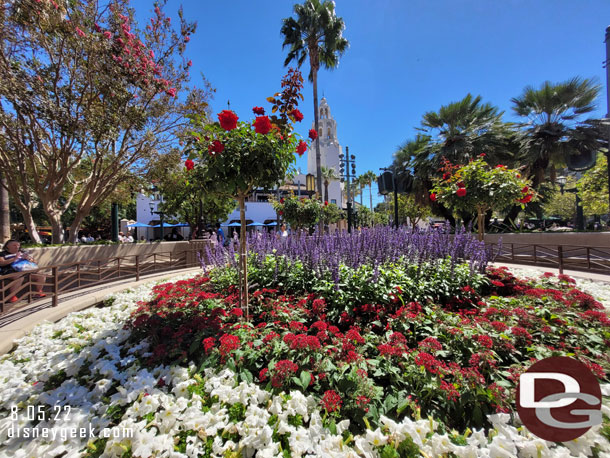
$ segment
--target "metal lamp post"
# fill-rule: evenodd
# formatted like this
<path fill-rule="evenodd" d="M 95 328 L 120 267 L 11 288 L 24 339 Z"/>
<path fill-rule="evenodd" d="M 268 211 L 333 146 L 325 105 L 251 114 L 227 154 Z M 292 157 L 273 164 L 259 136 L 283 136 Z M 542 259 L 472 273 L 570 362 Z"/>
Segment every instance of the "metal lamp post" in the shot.
<path fill-rule="evenodd" d="M 161 241 L 163 241 L 164 217 L 164 212 L 160 211 L 154 211 L 155 205 L 152 201 L 149 204 L 151 214 L 156 214 L 160 216 L 160 225 L 161 237 Z"/>
<path fill-rule="evenodd" d="M 351 233 L 353 224 L 352 217 L 353 219 L 352 210 L 353 206 L 351 188 L 351 178 L 356 176 L 355 154 L 349 155 L 349 147 L 346 146 L 346 154 L 339 154 L 340 164 L 341 182 L 346 182 L 347 190 L 347 201 L 348 233 Z"/>
<path fill-rule="evenodd" d="M 560 191 L 563 196 L 564 192 L 575 193 L 576 217 L 576 228 L 579 230 L 584 230 L 584 214 L 583 209 L 581 205 L 581 201 L 578 192 L 577 188 L 568 189 L 564 189 L 568 179 L 564 176 L 559 176 L 556 180 L 560 187 Z"/>

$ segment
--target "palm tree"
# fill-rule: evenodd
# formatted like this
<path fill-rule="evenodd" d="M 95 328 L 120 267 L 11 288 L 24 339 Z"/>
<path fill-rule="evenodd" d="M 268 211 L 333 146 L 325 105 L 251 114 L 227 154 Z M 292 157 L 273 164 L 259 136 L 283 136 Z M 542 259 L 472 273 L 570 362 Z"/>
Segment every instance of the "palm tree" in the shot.
<path fill-rule="evenodd" d="M 347 48 L 350 43 L 341 35 L 345 27 L 343 19 L 336 16 L 334 9 L 334 2 L 327 0 L 321 3 L 320 0 L 307 0 L 302 4 L 294 5 L 294 12 L 297 18 L 290 17 L 283 20 L 281 32 L 284 37 L 283 47 L 290 47 L 289 51 L 284 63 L 285 67 L 295 59 L 299 68 L 309 55 L 310 66 L 309 81 L 313 83 L 314 113 L 315 131 L 319 131 L 317 74 L 321 65 L 328 69 L 333 69 L 338 66 L 339 58 Z M 317 186 L 319 192 L 322 188 L 321 156 L 318 137 L 316 141 L 316 164 Z"/>
<path fill-rule="evenodd" d="M 367 180 L 365 176 L 363 175 L 359 175 L 358 177 L 354 179 L 354 182 L 357 187 L 361 202 L 360 201 L 361 208 L 363 205 L 363 190 L 364 188 L 367 184 Z"/>
<path fill-rule="evenodd" d="M 375 183 L 377 179 L 377 175 L 372 171 L 370 170 L 363 174 L 364 180 L 367 186 L 369 186 L 370 202 L 370 208 L 371 212 L 373 211 L 372 196 L 372 187 L 373 183 Z"/>
<path fill-rule="evenodd" d="M 339 179 L 336 170 L 333 168 L 329 168 L 322 166 L 321 168 L 321 172 L 324 184 L 324 200 L 328 202 L 329 198 L 328 187 L 331 181 L 335 181 Z"/>
<path fill-rule="evenodd" d="M 595 102 L 601 88 L 591 80 L 575 77 L 565 82 L 554 84 L 546 80 L 538 90 L 528 85 L 520 96 L 511 99 L 515 113 L 528 119 L 522 125 L 523 129 L 520 136 L 522 157 L 529 165 L 529 173 L 533 180 L 533 187 L 537 188 L 544 183 L 547 170 L 551 183 L 555 181 L 555 166 L 564 167 L 569 155 L 598 152 L 603 146 L 603 139 L 599 136 L 600 130 L 593 120 L 579 121 L 583 114 L 592 112 L 596 107 Z"/>

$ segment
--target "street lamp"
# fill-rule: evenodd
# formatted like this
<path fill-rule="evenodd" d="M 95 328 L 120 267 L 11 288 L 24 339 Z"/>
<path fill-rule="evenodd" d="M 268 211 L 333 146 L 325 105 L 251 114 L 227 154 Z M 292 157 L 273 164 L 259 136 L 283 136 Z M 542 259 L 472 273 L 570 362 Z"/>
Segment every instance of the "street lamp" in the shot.
<path fill-rule="evenodd" d="M 560 187 L 560 191 L 563 196 L 564 192 L 575 193 L 576 217 L 576 228 L 579 230 L 584 230 L 584 216 L 583 209 L 581 205 L 581 201 L 578 192 L 577 188 L 568 189 L 564 189 L 567 182 L 567 177 L 563 176 L 559 176 L 556 180 Z"/>
<path fill-rule="evenodd" d="M 351 184 L 350 179 L 356 175 L 355 155 L 349 155 L 349 147 L 346 146 L 346 154 L 339 154 L 340 162 L 340 166 L 341 182 L 346 182 L 347 190 L 347 206 L 348 228 L 348 233 L 351 233 L 352 225 L 352 209 L 353 205 L 352 201 Z M 349 173 L 351 168 L 351 174 Z"/>
<path fill-rule="evenodd" d="M 163 240 L 164 218 L 164 212 L 160 211 L 154 211 L 155 206 L 154 202 L 149 202 L 149 205 L 151 214 L 156 214 L 160 216 L 160 225 L 161 237 L 161 241 Z"/>

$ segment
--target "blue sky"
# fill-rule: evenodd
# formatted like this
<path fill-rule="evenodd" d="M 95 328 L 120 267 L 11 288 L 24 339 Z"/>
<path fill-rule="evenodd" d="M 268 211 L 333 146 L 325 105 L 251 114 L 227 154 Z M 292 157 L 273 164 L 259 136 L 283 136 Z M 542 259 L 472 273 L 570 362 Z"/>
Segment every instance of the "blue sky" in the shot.
<path fill-rule="evenodd" d="M 357 156 L 357 172 L 375 171 L 391 162 L 392 155 L 400 144 L 413 137 L 424 113 L 462 98 L 468 93 L 481 96 L 505 112 L 505 120 L 516 120 L 511 111 L 510 98 L 519 95 L 527 84 L 537 86 L 546 80 L 557 82 L 576 76 L 595 78 L 602 87 L 596 117 L 606 114 L 606 78 L 602 63 L 605 58 L 604 32 L 610 21 L 610 1 L 600 0 L 336 0 L 336 12 L 346 23 L 344 35 L 351 43 L 335 71 L 321 70 L 319 74 L 319 94 L 324 92 L 338 125 L 338 137 L 341 145 Z M 171 0 L 169 12 L 181 2 L 186 18 L 198 21 L 198 31 L 192 36 L 187 53 L 193 62 L 193 83 L 197 83 L 199 73 L 203 73 L 217 90 L 212 105 L 214 113 L 226 108 L 228 99 L 240 119 L 252 119 L 251 108 L 256 105 L 269 106 L 264 99 L 279 90 L 279 83 L 286 70 L 283 65 L 287 50 L 282 50 L 281 21 L 292 14 L 293 2 L 288 0 L 235 0 L 228 2 L 186 0 L 182 2 Z M 312 85 L 306 82 L 301 110 L 306 115 L 297 132 L 305 137 L 313 119 Z M 139 16 L 148 14 L 152 1 L 138 0 L 132 2 Z M 305 155 L 296 165 L 306 169 Z M 310 68 L 307 61 L 302 70 L 306 78 Z"/>

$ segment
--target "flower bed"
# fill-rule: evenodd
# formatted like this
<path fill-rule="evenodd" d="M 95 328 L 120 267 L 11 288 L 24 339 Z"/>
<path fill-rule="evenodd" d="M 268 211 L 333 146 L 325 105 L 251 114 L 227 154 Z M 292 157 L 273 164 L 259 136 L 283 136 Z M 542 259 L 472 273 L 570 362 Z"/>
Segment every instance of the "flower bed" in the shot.
<path fill-rule="evenodd" d="M 568 456 L 570 452 L 594 457 L 610 451 L 609 407 L 603 406 L 605 422 L 574 442 L 556 445 L 534 437 L 520 424 L 514 412 L 514 381 L 534 360 L 555 355 L 571 355 L 588 365 L 603 385 L 604 403 L 608 403 L 610 323 L 602 304 L 576 286 L 571 278 L 548 275 L 523 281 L 503 269 L 489 269 L 483 274 L 469 263 L 444 256 L 397 257 L 375 264 L 364 258 L 354 263 L 339 262 L 313 272 L 299 256 L 276 252 L 254 252 L 251 259 L 251 279 L 259 285 L 252 295 L 250 323 L 244 320 L 232 268 L 216 268 L 206 276 L 189 278 L 117 295 L 112 306 L 73 314 L 56 324 L 42 324 L 20 341 L 17 349 L 0 360 L 0 456 L 132 456 L 254 456 L 353 456 L 401 457 L 406 456 Z M 36 425 L 60 431 L 75 427 L 107 428 L 112 433 L 130 429 L 134 437 L 88 438 L 8 438 L 9 426 L 22 430 Z M 342 241 L 344 248 L 335 246 L 335 258 L 345 260 L 353 242 Z M 70 405 L 70 417 L 53 418 L 54 405 Z M 42 408 L 44 419 L 27 420 L 27 407 Z M 17 421 L 11 421 L 11 405 L 16 409 Z M 301 252 L 314 252 L 310 247 L 301 247 Z"/>

